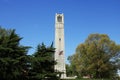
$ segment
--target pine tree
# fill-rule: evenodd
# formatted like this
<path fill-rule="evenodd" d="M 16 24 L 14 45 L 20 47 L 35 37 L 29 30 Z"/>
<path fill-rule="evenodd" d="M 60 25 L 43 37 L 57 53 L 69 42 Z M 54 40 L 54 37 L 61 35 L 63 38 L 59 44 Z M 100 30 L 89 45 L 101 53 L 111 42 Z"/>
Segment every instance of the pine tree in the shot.
<path fill-rule="evenodd" d="M 20 45 L 20 40 L 23 39 L 19 37 L 15 32 L 15 30 L 7 30 L 0 27 L 0 80 L 25 80 L 26 78 L 27 67 L 27 63 L 28 59 L 27 54 L 28 47 Z"/>
<path fill-rule="evenodd" d="M 31 61 L 31 66 L 30 77 L 31 75 L 30 79 L 39 80 L 56 80 L 59 78 L 55 75 L 57 75 L 54 71 L 54 66 L 55 62 L 54 59 L 54 53 L 55 49 L 54 49 L 52 44 L 50 47 L 47 47 L 43 44 L 39 45 L 38 44 L 36 52 L 34 53 L 32 58 Z"/>

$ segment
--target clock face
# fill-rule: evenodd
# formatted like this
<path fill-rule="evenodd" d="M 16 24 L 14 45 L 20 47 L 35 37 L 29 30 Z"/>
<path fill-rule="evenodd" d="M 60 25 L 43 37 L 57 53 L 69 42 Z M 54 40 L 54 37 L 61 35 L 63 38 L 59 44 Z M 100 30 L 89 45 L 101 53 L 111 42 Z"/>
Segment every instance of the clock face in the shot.
<path fill-rule="evenodd" d="M 62 22 L 62 16 L 58 16 L 57 19 L 58 22 Z"/>

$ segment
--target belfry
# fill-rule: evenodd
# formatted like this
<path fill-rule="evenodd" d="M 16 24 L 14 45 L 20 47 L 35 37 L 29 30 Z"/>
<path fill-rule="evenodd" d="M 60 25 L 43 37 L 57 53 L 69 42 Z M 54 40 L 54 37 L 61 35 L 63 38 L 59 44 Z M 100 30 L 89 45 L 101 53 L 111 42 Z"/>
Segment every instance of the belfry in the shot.
<path fill-rule="evenodd" d="M 57 14 L 56 12 L 55 21 L 55 49 L 56 47 L 55 54 L 55 59 L 57 62 L 57 64 L 55 66 L 55 70 L 60 72 L 64 72 L 61 74 L 61 78 L 66 78 L 66 74 L 65 61 L 65 50 L 64 45 L 65 47 L 64 34 L 64 15 L 62 14 Z"/>

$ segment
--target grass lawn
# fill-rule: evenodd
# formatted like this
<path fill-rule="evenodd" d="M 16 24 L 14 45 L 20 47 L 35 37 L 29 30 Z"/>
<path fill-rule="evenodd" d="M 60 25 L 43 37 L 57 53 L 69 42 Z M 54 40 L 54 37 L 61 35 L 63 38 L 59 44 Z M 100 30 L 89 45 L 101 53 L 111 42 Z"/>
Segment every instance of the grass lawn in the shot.
<path fill-rule="evenodd" d="M 111 79 L 64 79 L 67 80 L 113 80 Z"/>
<path fill-rule="evenodd" d="M 115 78 L 113 79 L 73 79 L 76 80 L 120 80 L 120 78 Z"/>

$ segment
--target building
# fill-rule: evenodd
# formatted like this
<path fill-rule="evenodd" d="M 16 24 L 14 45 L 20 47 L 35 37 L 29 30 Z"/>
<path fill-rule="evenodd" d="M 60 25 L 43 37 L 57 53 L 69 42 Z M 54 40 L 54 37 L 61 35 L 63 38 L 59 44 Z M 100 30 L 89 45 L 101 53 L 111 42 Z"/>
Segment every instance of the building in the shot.
<path fill-rule="evenodd" d="M 66 74 L 65 61 L 65 50 L 64 45 L 65 47 L 64 34 L 64 15 L 62 14 L 57 14 L 56 12 L 55 19 L 55 49 L 56 47 L 55 54 L 55 59 L 57 62 L 57 64 L 55 66 L 55 70 L 61 72 L 63 72 L 63 74 L 61 74 L 61 78 L 66 78 Z"/>

